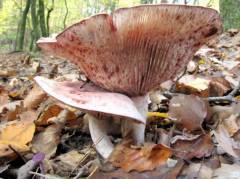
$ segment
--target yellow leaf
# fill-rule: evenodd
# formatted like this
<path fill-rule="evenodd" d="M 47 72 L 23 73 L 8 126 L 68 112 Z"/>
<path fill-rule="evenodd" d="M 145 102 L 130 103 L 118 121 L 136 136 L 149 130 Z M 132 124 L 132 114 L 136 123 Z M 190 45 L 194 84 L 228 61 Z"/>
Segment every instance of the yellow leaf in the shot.
<path fill-rule="evenodd" d="M 2 128 L 0 136 L 0 156 L 3 156 L 11 154 L 11 151 L 9 154 L 9 145 L 11 146 L 18 151 L 22 152 L 23 151 L 27 151 L 28 149 L 27 145 L 26 144 L 30 142 L 32 140 L 35 130 L 35 124 L 31 121 L 23 120 L 19 120 L 21 121 L 12 121 L 8 123 Z"/>
<path fill-rule="evenodd" d="M 199 65 L 205 64 L 206 63 L 205 59 L 201 58 L 198 62 Z"/>
<path fill-rule="evenodd" d="M 170 116 L 166 113 L 154 112 L 148 112 L 147 116 L 150 117 L 158 117 L 167 118 Z"/>

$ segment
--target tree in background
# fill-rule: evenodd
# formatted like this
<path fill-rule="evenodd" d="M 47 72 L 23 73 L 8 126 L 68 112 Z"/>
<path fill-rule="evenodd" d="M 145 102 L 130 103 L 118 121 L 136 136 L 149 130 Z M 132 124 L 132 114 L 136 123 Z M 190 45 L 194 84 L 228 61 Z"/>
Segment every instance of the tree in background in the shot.
<path fill-rule="evenodd" d="M 152 4 L 153 2 L 153 0 L 141 0 L 141 2 L 140 0 L 141 4 Z"/>
<path fill-rule="evenodd" d="M 43 37 L 47 37 L 49 34 L 49 25 L 47 24 L 50 17 L 50 14 L 48 10 L 47 17 L 45 15 L 45 7 L 44 0 L 27 0 L 25 6 L 25 7 L 22 13 L 18 29 L 15 50 L 18 51 L 23 51 L 24 49 L 25 35 L 27 18 L 28 18 L 29 9 L 31 9 L 31 38 L 29 46 L 29 50 L 31 51 L 35 51 L 37 49 L 35 44 L 38 39 L 42 36 Z M 51 11 L 51 9 L 50 8 L 50 13 L 53 9 L 53 6 Z"/>
<path fill-rule="evenodd" d="M 20 20 L 19 26 L 18 30 L 19 29 L 17 37 L 19 37 L 16 40 L 16 46 L 15 50 L 18 51 L 22 51 L 23 49 L 24 43 L 24 39 L 25 35 L 26 27 L 27 16 L 30 8 L 31 2 L 31 0 L 27 0 L 24 11 L 22 12 L 22 16 Z"/>
<path fill-rule="evenodd" d="M 224 29 L 226 30 L 232 28 L 240 28 L 240 0 L 220 0 L 219 3 L 220 9 L 220 13 L 222 17 L 224 25 Z"/>

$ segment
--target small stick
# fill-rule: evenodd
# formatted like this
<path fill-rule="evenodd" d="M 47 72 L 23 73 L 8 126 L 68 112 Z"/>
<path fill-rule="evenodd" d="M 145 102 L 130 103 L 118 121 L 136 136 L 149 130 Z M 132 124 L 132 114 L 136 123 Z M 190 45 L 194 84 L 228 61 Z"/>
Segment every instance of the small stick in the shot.
<path fill-rule="evenodd" d="M 236 102 L 235 98 L 234 97 L 238 92 L 240 89 L 240 82 L 228 95 L 219 97 L 211 97 L 205 98 L 210 102 L 230 102 L 228 103 Z"/>

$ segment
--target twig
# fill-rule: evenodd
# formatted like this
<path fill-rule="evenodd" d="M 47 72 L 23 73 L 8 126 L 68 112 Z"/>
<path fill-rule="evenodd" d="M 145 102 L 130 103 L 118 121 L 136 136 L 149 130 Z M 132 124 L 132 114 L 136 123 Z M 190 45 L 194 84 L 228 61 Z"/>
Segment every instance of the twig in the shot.
<path fill-rule="evenodd" d="M 12 147 L 14 146 L 8 145 L 9 148 L 15 153 L 16 153 L 16 155 L 20 157 L 25 164 L 27 161 L 17 150 Z"/>
<path fill-rule="evenodd" d="M 230 102 L 228 103 L 236 102 L 235 98 L 234 98 L 236 94 L 237 94 L 240 89 L 240 82 L 228 95 L 219 97 L 211 97 L 205 98 L 210 102 Z"/>
<path fill-rule="evenodd" d="M 96 161 L 94 160 L 92 160 L 90 161 L 79 169 L 78 170 L 78 174 L 72 179 L 77 179 L 83 176 L 84 172 Z"/>
<path fill-rule="evenodd" d="M 83 162 L 88 158 L 90 154 L 92 149 L 94 148 L 95 144 L 94 144 L 92 145 L 91 145 L 90 149 L 88 151 L 84 156 L 79 162 L 77 166 L 72 170 L 70 174 L 73 174 L 74 172 L 77 168 L 78 167 L 83 163 L 81 162 Z M 96 144 L 96 145 L 105 137 L 103 136 L 101 137 L 99 137 L 99 139 Z"/>
<path fill-rule="evenodd" d="M 181 78 L 185 75 L 187 71 L 187 67 L 185 67 L 184 70 L 180 76 L 178 76 L 175 82 L 171 87 L 169 91 L 174 92 L 176 89 L 176 85 Z"/>

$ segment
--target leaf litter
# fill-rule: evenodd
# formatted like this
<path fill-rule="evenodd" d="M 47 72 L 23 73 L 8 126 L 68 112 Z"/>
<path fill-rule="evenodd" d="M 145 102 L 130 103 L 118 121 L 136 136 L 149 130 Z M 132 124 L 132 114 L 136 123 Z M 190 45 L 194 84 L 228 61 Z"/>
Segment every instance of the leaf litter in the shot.
<path fill-rule="evenodd" d="M 231 96 L 233 100 L 208 100 L 209 98 L 227 96 L 240 82 L 239 64 L 240 56 L 240 32 L 236 30 L 230 30 L 205 45 L 196 53 L 194 58 L 188 65 L 186 72 L 179 78 L 159 86 L 157 90 L 151 92 L 149 108 L 151 118 L 147 124 L 146 134 L 147 142 L 141 147 L 135 147 L 126 138 L 117 145 L 110 158 L 106 161 L 102 161 L 93 150 L 93 146 L 88 129 L 86 131 L 87 121 L 83 120 L 85 113 L 60 103 L 47 95 L 34 83 L 33 77 L 37 75 L 73 81 L 80 80 L 87 82 L 86 77 L 72 64 L 67 61 L 43 55 L 34 56 L 24 53 L 0 54 L 1 65 L 0 72 L 0 116 L 1 120 L 0 127 L 0 150 L 1 164 L 4 169 L 0 171 L 0 176 L 29 176 L 29 172 L 33 175 L 59 178 L 64 177 L 70 177 L 109 178 L 113 177 L 126 178 L 176 178 L 180 177 L 199 178 L 239 178 L 240 141 L 239 90 Z M 121 140 L 119 135 L 109 133 L 114 141 Z M 35 156 L 41 153 L 45 156 L 37 161 Z M 43 164 L 44 172 L 40 169 Z M 19 171 L 14 173 L 14 169 Z"/>

